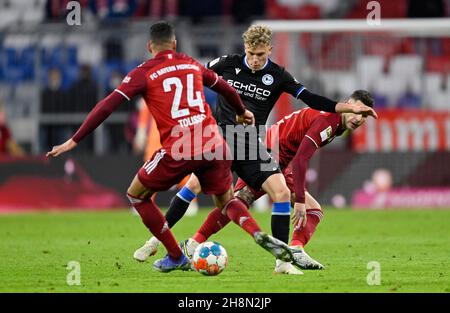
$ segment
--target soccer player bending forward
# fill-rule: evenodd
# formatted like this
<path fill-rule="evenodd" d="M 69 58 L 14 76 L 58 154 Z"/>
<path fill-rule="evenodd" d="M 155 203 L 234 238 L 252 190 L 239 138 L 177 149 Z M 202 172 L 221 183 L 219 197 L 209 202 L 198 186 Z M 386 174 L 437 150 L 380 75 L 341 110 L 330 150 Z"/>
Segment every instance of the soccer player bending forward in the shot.
<path fill-rule="evenodd" d="M 292 218 L 292 223 L 294 227 L 290 245 L 294 253 L 294 264 L 303 269 L 323 269 L 323 265 L 311 258 L 305 251 L 304 247 L 310 240 L 323 216 L 323 212 L 319 203 L 305 189 L 305 177 L 310 159 L 317 150 L 331 142 L 336 136 L 340 136 L 346 131 L 353 131 L 365 122 L 367 116 L 350 113 L 329 113 L 306 108 L 295 112 L 280 120 L 267 131 L 266 140 L 267 147 L 278 161 L 288 187 L 291 193 L 291 201 L 294 211 Z M 198 244 L 205 241 L 212 235 L 218 232 L 229 223 L 230 219 L 223 215 L 218 214 L 213 210 L 193 237 L 184 242 L 183 249 L 187 255 L 191 255 Z M 247 185 L 240 177 L 235 187 L 235 195 L 249 208 L 252 203 L 266 193 L 262 190 L 256 191 Z M 373 108 L 373 99 L 369 92 L 362 90 L 357 90 L 351 95 L 349 102 L 360 101 Z M 277 266 L 274 272 L 290 274 L 303 274 L 296 269 Z"/>
<path fill-rule="evenodd" d="M 166 272 L 177 269 L 186 270 L 190 268 L 190 261 L 183 253 L 160 210 L 151 197 L 155 192 L 167 190 L 188 174 L 194 173 L 200 182 L 205 193 L 213 195 L 215 204 L 231 219 L 252 236 L 257 243 L 276 257 L 285 261 L 293 261 L 293 254 L 288 245 L 263 232 L 248 211 L 243 203 L 233 196 L 231 165 L 228 148 L 206 103 L 203 91 L 203 85 L 213 89 L 224 97 L 236 113 L 238 123 L 254 124 L 254 115 L 247 110 L 235 90 L 216 74 L 185 54 L 176 53 L 176 40 L 173 26 L 165 22 L 157 22 L 150 27 L 150 38 L 147 47 L 153 58 L 143 63 L 130 72 L 113 92 L 97 104 L 72 138 L 48 152 L 46 157 L 55 157 L 76 147 L 79 142 L 105 120 L 121 103 L 138 95 L 142 95 L 157 124 L 161 139 L 162 148 L 154 153 L 152 159 L 144 163 L 133 180 L 127 191 L 127 196 L 149 230 L 165 247 L 168 253 L 165 257 L 154 262 L 153 266 L 157 271 Z"/>

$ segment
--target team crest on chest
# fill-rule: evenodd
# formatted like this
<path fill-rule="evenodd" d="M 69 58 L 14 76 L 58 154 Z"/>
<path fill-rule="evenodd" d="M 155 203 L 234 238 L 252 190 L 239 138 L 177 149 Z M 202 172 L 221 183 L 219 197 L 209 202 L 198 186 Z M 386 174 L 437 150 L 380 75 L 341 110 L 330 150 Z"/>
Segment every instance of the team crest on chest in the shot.
<path fill-rule="evenodd" d="M 266 85 L 271 85 L 274 81 L 274 80 L 273 76 L 269 74 L 265 74 L 262 78 L 262 82 Z"/>

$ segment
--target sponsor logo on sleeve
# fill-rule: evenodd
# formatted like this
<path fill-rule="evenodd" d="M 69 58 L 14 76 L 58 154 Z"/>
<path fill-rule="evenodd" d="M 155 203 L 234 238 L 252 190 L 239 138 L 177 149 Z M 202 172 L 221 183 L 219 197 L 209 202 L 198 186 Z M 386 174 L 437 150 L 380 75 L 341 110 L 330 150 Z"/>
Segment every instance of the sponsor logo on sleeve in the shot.
<path fill-rule="evenodd" d="M 327 128 L 320 132 L 321 141 L 323 142 L 330 138 L 332 133 L 332 128 L 333 127 L 329 126 Z"/>

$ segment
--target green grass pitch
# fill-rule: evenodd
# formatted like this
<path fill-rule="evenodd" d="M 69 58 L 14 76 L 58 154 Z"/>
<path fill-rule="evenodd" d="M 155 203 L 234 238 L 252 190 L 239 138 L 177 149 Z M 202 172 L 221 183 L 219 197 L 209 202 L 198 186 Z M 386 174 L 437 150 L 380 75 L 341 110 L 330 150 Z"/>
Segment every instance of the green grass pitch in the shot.
<path fill-rule="evenodd" d="M 0 292 L 212 292 L 288 292 L 450 292 L 450 211 L 358 211 L 325 209 L 325 217 L 308 247 L 309 254 L 325 265 L 326 269 L 322 271 L 306 271 L 304 276 L 273 275 L 274 260 L 271 255 L 256 245 L 250 237 L 236 226 L 231 224 L 211 239 L 223 244 L 229 255 L 228 267 L 217 277 L 207 277 L 194 272 L 175 271 L 167 274 L 156 272 L 152 269 L 153 256 L 147 263 L 138 263 L 132 257 L 133 252 L 148 238 L 149 234 L 138 217 L 126 210 L 106 212 L 44 213 L 0 216 Z M 209 210 L 203 210 L 195 217 L 186 217 L 173 229 L 178 240 L 184 239 L 193 234 Z M 69 286 L 65 280 L 70 271 L 66 268 L 69 261 L 79 261 L 81 273 L 81 286 Z M 366 265 L 373 260 L 380 263 L 381 285 L 367 285 L 367 277 L 371 271 Z M 270 214 L 253 213 L 263 229 L 269 231 Z M 165 252 L 161 247 L 156 257 L 162 257 Z"/>

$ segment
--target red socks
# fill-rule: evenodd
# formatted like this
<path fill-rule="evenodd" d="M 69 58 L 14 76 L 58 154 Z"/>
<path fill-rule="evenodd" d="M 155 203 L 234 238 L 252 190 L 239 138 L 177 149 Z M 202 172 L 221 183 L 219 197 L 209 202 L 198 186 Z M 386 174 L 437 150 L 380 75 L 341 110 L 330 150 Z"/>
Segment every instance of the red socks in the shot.
<path fill-rule="evenodd" d="M 170 257 L 175 260 L 180 258 L 182 254 L 181 250 L 162 213 L 160 209 L 156 205 L 153 200 L 143 200 L 134 198 L 128 195 L 128 197 L 133 206 L 139 214 L 143 222 L 153 235 L 160 241 L 161 241 L 166 248 Z"/>
<path fill-rule="evenodd" d="M 261 231 L 260 227 L 251 215 L 242 201 L 236 198 L 234 198 L 225 204 L 224 209 L 227 215 L 231 220 L 242 228 L 253 237 L 255 232 Z"/>
<path fill-rule="evenodd" d="M 230 219 L 242 228 L 253 237 L 254 232 L 260 231 L 260 228 L 248 211 L 247 207 L 239 198 L 234 198 L 227 203 L 224 208 L 226 211 L 227 216 L 225 216 L 219 208 L 216 208 L 208 214 L 207 218 L 194 236 L 193 239 L 200 243 L 205 241 L 212 235 L 216 233 L 230 222 Z"/>
<path fill-rule="evenodd" d="M 317 226 L 323 217 L 323 212 L 319 209 L 309 209 L 306 211 L 307 217 L 307 221 L 306 226 L 301 228 L 298 230 L 294 230 L 293 235 L 290 246 L 299 246 L 304 247 L 310 240 L 315 231 Z"/>
<path fill-rule="evenodd" d="M 208 215 L 206 219 L 197 232 L 193 237 L 193 239 L 200 243 L 205 241 L 212 235 L 218 232 L 230 222 L 230 220 L 227 216 L 222 214 L 220 208 L 214 208 Z"/>

